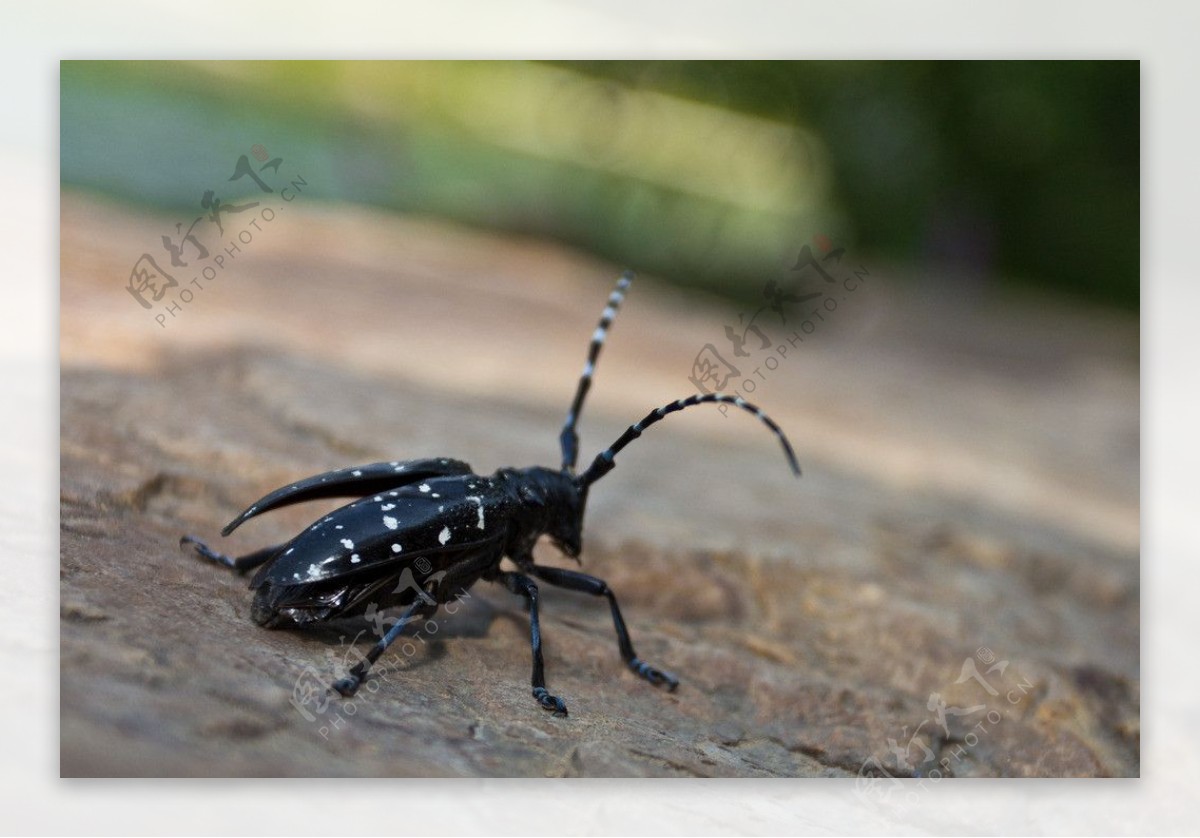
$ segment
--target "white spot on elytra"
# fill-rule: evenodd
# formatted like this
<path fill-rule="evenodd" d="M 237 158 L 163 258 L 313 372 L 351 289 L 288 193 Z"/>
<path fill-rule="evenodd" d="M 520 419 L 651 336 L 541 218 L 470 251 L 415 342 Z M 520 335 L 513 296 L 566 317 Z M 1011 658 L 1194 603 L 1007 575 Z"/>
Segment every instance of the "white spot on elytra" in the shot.
<path fill-rule="evenodd" d="M 390 465 L 394 467 L 398 465 L 398 461 L 390 461 L 389 464 Z"/>
<path fill-rule="evenodd" d="M 394 530 L 397 528 L 398 524 L 397 519 L 393 517 L 389 516 L 384 516 L 383 521 L 384 525 L 389 529 Z"/>
<path fill-rule="evenodd" d="M 395 504 L 392 503 L 382 504 L 381 509 L 383 511 L 388 511 L 395 508 Z"/>
<path fill-rule="evenodd" d="M 376 502 L 378 502 L 382 501 L 382 496 L 377 495 L 372 499 Z"/>
<path fill-rule="evenodd" d="M 440 498 L 440 494 L 436 493 L 434 493 L 430 496 L 433 498 Z"/>
<path fill-rule="evenodd" d="M 444 545 L 450 540 L 451 534 L 449 527 L 444 527 L 440 533 L 438 537 L 439 543 Z"/>
<path fill-rule="evenodd" d="M 352 470 L 352 475 L 357 477 L 362 475 L 362 471 L 357 469 L 353 471 Z"/>
<path fill-rule="evenodd" d="M 284 555 L 287 555 L 293 552 L 295 548 L 293 547 L 294 548 L 289 548 L 287 551 L 286 550 Z"/>
<path fill-rule="evenodd" d="M 352 554 L 350 558 L 351 563 L 357 564 L 362 560 L 358 554 Z"/>
<path fill-rule="evenodd" d="M 354 543 L 351 539 L 345 538 L 341 540 L 342 545 L 347 549 L 354 549 Z"/>
<path fill-rule="evenodd" d="M 335 525 L 335 529 L 337 530 L 341 530 L 344 529 L 343 525 Z"/>
<path fill-rule="evenodd" d="M 419 490 L 423 493 L 427 493 L 431 491 L 431 487 L 427 483 L 423 483 L 419 485 Z"/>
<path fill-rule="evenodd" d="M 391 545 L 392 552 L 397 553 L 401 552 L 402 547 L 399 543 L 395 543 Z"/>
<path fill-rule="evenodd" d="M 478 529 L 485 529 L 485 516 L 482 498 L 477 496 L 467 496 L 466 500 L 474 502 L 477 504 L 477 515 L 478 517 L 476 525 Z"/>
<path fill-rule="evenodd" d="M 308 578 L 315 578 L 319 576 L 321 571 L 319 566 L 316 564 L 310 564 L 308 571 Z"/>

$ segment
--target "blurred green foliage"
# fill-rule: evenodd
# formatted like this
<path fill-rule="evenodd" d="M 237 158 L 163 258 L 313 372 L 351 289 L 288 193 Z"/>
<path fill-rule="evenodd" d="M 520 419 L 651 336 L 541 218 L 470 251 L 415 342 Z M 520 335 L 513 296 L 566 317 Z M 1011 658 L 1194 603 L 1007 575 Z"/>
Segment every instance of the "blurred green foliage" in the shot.
<path fill-rule="evenodd" d="M 63 62 L 61 85 L 61 170 L 63 184 L 99 190 L 118 198 L 194 216 L 203 190 L 228 190 L 233 161 L 259 142 L 306 177 L 312 197 L 442 216 L 495 229 L 551 236 L 672 280 L 735 296 L 750 296 L 792 264 L 800 247 L 823 233 L 861 257 L 880 255 L 974 283 L 1002 279 L 1037 284 L 1136 310 L 1139 302 L 1139 64 L 1129 62 Z"/>
<path fill-rule="evenodd" d="M 838 201 L 850 212 L 858 246 L 917 262 L 932 255 L 961 259 L 963 248 L 987 249 L 979 255 L 1004 275 L 1070 291 L 1088 298 L 1136 309 L 1139 303 L 1140 65 L 1135 61 L 804 62 L 685 62 L 643 66 L 622 62 L 594 62 L 583 65 L 588 71 L 629 83 L 644 84 L 808 127 L 824 140 L 830 151 Z M 960 242 L 935 240 L 956 217 L 969 219 L 982 228 Z"/>

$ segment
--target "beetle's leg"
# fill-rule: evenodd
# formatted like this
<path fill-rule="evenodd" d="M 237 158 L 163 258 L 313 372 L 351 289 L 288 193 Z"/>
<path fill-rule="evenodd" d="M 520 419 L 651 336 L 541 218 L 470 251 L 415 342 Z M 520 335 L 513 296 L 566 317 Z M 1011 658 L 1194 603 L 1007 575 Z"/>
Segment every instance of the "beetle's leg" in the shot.
<path fill-rule="evenodd" d="M 265 563 L 274 557 L 284 545 L 276 545 L 264 548 L 236 558 L 219 553 L 209 548 L 206 544 L 191 536 L 183 536 L 180 540 L 180 547 L 190 544 L 197 555 L 207 560 L 227 567 L 239 573 L 244 573 Z"/>
<path fill-rule="evenodd" d="M 615 595 L 603 580 L 580 572 L 552 567 L 533 565 L 531 571 L 539 578 L 553 585 L 598 596 L 604 596 L 609 600 L 621 656 L 629 667 L 637 674 L 656 686 L 666 686 L 669 691 L 673 691 L 678 685 L 678 679 L 671 673 L 654 668 L 641 661 L 636 655 L 628 631 L 617 602 Z"/>
<path fill-rule="evenodd" d="M 497 577 L 511 592 L 524 596 L 528 603 L 529 607 L 533 664 L 531 681 L 533 697 L 537 700 L 543 709 L 553 712 L 557 716 L 568 716 L 567 707 L 562 700 L 550 694 L 545 685 L 544 668 L 539 620 L 537 585 L 525 575 L 513 572 L 501 572 Z"/>
<path fill-rule="evenodd" d="M 360 660 L 350 671 L 348 676 L 335 682 L 331 687 L 345 697 L 353 697 L 365 679 L 368 670 L 396 639 L 411 620 L 417 611 L 430 606 L 419 596 L 408 607 L 398 620 L 367 654 L 365 660 Z"/>

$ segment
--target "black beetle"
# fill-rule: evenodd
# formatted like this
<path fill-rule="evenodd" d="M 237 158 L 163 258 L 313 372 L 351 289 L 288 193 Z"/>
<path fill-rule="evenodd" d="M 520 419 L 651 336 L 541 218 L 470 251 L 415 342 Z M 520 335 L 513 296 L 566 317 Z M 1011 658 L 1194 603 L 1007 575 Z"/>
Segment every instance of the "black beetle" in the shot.
<path fill-rule="evenodd" d="M 219 554 L 189 535 L 181 538 L 202 557 L 242 572 L 259 567 L 249 586 L 255 593 L 250 616 L 257 624 L 270 628 L 302 627 L 337 618 L 361 615 L 370 607 L 406 606 L 402 617 L 334 689 L 344 696 L 354 696 L 371 666 L 417 615 L 431 613 L 480 579 L 499 582 L 528 601 L 533 655 L 532 694 L 543 708 L 565 716 L 566 705 L 546 690 L 538 615 L 538 588 L 531 576 L 553 585 L 608 598 L 622 659 L 639 677 L 674 691 L 678 679 L 641 661 L 636 655 L 616 598 L 604 581 L 579 572 L 534 564 L 531 548 L 545 534 L 564 554 L 577 560 L 581 550 L 582 524 L 589 487 L 613 468 L 615 455 L 666 415 L 700 403 L 730 403 L 759 417 L 779 438 L 794 473 L 801 473 L 787 436 L 760 409 L 738 397 L 716 394 L 694 395 L 660 407 L 629 428 L 581 474 L 575 475 L 578 441 L 575 427 L 609 326 L 633 277 L 626 271 L 612 293 L 590 345 L 584 370 L 560 436 L 562 468 L 503 468 L 490 476 L 475 475 L 465 462 L 445 458 L 373 463 L 314 476 L 273 492 L 254 503 L 221 531 L 224 537 L 252 517 L 279 507 L 310 500 L 348 496 L 361 498 L 326 515 L 290 541 L 235 558 Z M 520 570 L 499 570 L 506 555 Z"/>

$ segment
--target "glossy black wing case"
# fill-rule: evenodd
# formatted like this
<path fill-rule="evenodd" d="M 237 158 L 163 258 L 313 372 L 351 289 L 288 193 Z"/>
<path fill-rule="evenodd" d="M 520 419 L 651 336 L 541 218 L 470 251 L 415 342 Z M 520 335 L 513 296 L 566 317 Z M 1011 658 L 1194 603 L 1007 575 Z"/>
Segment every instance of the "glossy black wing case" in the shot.
<path fill-rule="evenodd" d="M 391 490 L 423 480 L 439 477 L 471 474 L 471 467 L 463 461 L 446 458 L 428 458 L 415 460 L 382 462 L 336 470 L 313 476 L 267 494 L 241 513 L 222 530 L 222 535 L 227 536 L 247 520 L 265 512 L 295 503 L 336 497 L 363 496 Z"/>

